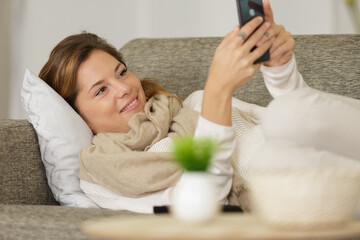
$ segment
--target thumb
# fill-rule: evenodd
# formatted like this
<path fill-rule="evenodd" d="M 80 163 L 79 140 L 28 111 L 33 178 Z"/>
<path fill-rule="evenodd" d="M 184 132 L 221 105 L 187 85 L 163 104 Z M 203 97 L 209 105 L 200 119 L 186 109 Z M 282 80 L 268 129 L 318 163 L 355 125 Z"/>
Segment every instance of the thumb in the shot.
<path fill-rule="evenodd" d="M 275 22 L 274 21 L 273 14 L 270 4 L 270 1 L 268 0 L 263 0 L 263 8 L 265 17 L 265 21 L 267 21 L 271 23 Z"/>

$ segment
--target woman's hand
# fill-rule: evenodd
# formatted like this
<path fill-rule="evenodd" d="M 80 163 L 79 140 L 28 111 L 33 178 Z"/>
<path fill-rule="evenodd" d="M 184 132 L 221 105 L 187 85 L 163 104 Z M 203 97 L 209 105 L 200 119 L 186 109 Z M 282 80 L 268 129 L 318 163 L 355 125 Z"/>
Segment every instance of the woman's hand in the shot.
<path fill-rule="evenodd" d="M 262 21 L 261 16 L 253 19 L 241 28 L 237 27 L 225 37 L 216 50 L 210 67 L 207 81 L 204 90 L 204 95 L 202 107 L 202 116 L 211 121 L 223 125 L 231 125 L 231 99 L 234 91 L 246 83 L 260 69 L 260 64 L 253 63 L 268 50 L 273 42 L 267 41 L 253 51 L 250 50 L 259 42 L 270 27 L 270 23 L 265 23 L 261 25 Z"/>
<path fill-rule="evenodd" d="M 265 17 L 265 21 L 270 23 L 271 27 L 261 40 L 256 46 L 260 46 L 268 41 L 272 41 L 273 43 L 270 49 L 270 59 L 264 63 L 265 66 L 272 67 L 280 66 L 286 64 L 290 60 L 295 48 L 295 41 L 292 36 L 289 32 L 285 30 L 284 26 L 278 25 L 274 22 L 273 13 L 270 4 L 269 0 L 264 0 L 263 3 L 264 13 Z"/>
<path fill-rule="evenodd" d="M 240 29 L 238 26 L 230 33 L 226 36 L 216 50 L 210 67 L 206 87 L 212 87 L 214 84 L 218 90 L 220 88 L 227 93 L 232 95 L 234 91 L 246 83 L 260 68 L 260 64 L 254 64 L 255 60 L 264 54 L 268 50 L 272 43 L 270 42 L 266 42 L 260 47 L 251 52 L 251 50 L 269 29 L 270 25 L 269 23 L 262 24 L 262 17 L 256 17 Z M 255 33 L 254 30 L 260 25 L 261 25 Z"/>

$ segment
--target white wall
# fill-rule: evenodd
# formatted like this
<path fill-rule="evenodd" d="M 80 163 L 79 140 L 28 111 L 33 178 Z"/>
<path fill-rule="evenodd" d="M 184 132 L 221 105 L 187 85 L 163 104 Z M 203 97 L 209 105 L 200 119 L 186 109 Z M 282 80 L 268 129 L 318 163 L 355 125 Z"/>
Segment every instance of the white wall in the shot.
<path fill-rule="evenodd" d="M 233 29 L 237 22 L 237 16 L 235 0 L 60 0 L 12 0 L 13 7 L 12 40 L 11 96 L 9 100 L 10 110 L 8 118 L 25 118 L 20 99 L 20 92 L 24 70 L 28 68 L 37 74 L 46 61 L 51 50 L 60 40 L 71 34 L 80 32 L 84 30 L 95 33 L 103 37 L 116 46 L 120 47 L 129 40 L 140 37 L 185 37 L 222 36 Z M 342 0 L 271 0 L 275 16 L 275 20 L 283 25 L 294 34 L 355 33 L 351 24 Z"/>

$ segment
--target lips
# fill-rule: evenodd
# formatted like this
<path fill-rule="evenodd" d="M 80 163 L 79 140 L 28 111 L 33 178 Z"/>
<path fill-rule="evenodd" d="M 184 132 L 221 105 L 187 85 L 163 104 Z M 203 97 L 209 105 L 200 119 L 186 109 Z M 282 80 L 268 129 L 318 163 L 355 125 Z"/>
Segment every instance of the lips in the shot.
<path fill-rule="evenodd" d="M 136 96 L 135 98 L 131 100 L 126 104 L 124 108 L 121 109 L 120 113 L 122 113 L 128 110 L 138 102 L 138 98 Z"/>

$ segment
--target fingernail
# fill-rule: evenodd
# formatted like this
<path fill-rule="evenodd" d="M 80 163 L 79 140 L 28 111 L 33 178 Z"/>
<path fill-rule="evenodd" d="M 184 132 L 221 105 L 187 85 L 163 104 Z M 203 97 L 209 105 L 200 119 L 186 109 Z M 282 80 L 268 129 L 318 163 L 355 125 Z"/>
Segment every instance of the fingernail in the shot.
<path fill-rule="evenodd" d="M 231 36 L 235 36 L 236 35 L 237 27 L 236 25 L 235 27 L 231 33 Z"/>
<path fill-rule="evenodd" d="M 236 35 L 239 30 L 239 26 L 237 25 L 236 25 L 233 30 L 233 34 L 235 34 Z"/>
<path fill-rule="evenodd" d="M 266 22 L 263 24 L 267 27 L 270 27 L 270 22 Z"/>

